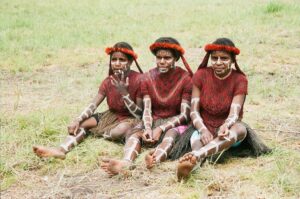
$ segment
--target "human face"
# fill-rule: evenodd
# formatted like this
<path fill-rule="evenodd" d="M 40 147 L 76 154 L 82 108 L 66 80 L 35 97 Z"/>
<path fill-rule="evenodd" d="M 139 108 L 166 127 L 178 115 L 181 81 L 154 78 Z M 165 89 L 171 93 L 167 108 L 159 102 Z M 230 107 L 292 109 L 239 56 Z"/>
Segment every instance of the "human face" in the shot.
<path fill-rule="evenodd" d="M 231 69 L 232 59 L 230 54 L 225 51 L 213 51 L 211 54 L 211 64 L 214 71 L 217 76 L 223 77 L 225 76 L 229 73 Z"/>
<path fill-rule="evenodd" d="M 113 72 L 115 75 L 119 74 L 123 72 L 127 72 L 130 68 L 131 63 L 125 54 L 121 52 L 114 52 L 111 57 L 111 65 Z"/>
<path fill-rule="evenodd" d="M 170 69 L 174 68 L 175 64 L 175 58 L 171 52 L 170 50 L 158 50 L 156 54 L 156 61 L 157 67 L 160 73 L 166 73 L 171 70 Z"/>

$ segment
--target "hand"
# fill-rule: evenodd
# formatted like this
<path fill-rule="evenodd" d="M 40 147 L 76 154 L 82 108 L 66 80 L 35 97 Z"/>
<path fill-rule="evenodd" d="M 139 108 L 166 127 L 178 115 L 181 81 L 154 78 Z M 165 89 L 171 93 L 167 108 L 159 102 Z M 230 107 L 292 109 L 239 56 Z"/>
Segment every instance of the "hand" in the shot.
<path fill-rule="evenodd" d="M 213 136 L 210 132 L 210 131 L 206 129 L 207 130 L 202 130 L 201 140 L 200 138 L 201 143 L 205 146 L 206 145 L 211 141 L 213 140 Z"/>
<path fill-rule="evenodd" d="M 142 138 L 145 143 L 153 143 L 153 139 L 152 135 L 153 135 L 152 129 L 148 128 L 150 129 L 145 129 L 142 135 Z"/>
<path fill-rule="evenodd" d="M 125 81 L 125 76 L 123 71 L 121 71 L 121 78 L 120 80 L 119 76 L 110 76 L 111 80 L 111 82 L 115 87 L 120 94 L 124 96 L 128 94 L 129 79 L 127 76 Z"/>
<path fill-rule="evenodd" d="M 152 134 L 153 132 L 153 141 L 156 142 L 159 140 L 163 131 L 162 130 L 160 127 L 156 127 L 153 131 Z"/>
<path fill-rule="evenodd" d="M 226 139 L 226 138 L 229 134 L 229 129 L 226 123 L 224 123 L 219 129 L 218 133 L 218 137 L 222 140 Z"/>
<path fill-rule="evenodd" d="M 78 130 L 80 126 L 80 122 L 77 120 L 73 121 L 70 125 L 68 125 L 67 129 L 68 127 L 68 132 L 71 136 L 72 135 L 76 136 Z"/>

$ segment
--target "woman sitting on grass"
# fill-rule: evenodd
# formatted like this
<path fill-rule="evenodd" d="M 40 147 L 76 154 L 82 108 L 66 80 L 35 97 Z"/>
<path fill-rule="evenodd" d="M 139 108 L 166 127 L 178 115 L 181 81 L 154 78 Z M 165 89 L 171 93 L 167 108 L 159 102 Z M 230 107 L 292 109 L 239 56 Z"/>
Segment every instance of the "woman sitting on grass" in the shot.
<path fill-rule="evenodd" d="M 104 159 L 101 166 L 110 176 L 115 175 L 122 171 L 124 167 L 131 165 L 141 151 L 142 141 L 149 146 L 155 147 L 159 143 L 156 149 L 152 151 L 147 155 L 146 160 L 147 168 L 151 168 L 157 163 L 166 160 L 177 136 L 182 133 L 187 127 L 186 125 L 189 120 L 190 102 L 192 86 L 191 81 L 192 72 L 183 56 L 184 50 L 176 39 L 169 37 L 163 37 L 158 39 L 150 47 L 151 52 L 156 56 L 156 68 L 151 69 L 148 73 L 145 74 L 141 85 L 141 92 L 143 96 L 144 106 L 143 121 L 132 130 L 133 133 L 126 143 L 124 151 L 124 156 L 123 160 L 108 159 Z M 188 72 L 174 64 L 181 58 Z"/>
<path fill-rule="evenodd" d="M 142 101 L 139 88 L 142 70 L 140 68 L 136 60 L 137 56 L 130 45 L 125 42 L 119 42 L 112 47 L 106 49 L 106 53 L 110 55 L 109 70 L 109 76 L 101 84 L 98 93 L 90 105 L 86 107 L 84 111 L 68 126 L 68 131 L 69 135 L 59 147 L 52 148 L 40 146 L 34 146 L 33 150 L 36 155 L 40 157 L 52 157 L 64 159 L 66 155 L 74 146 L 83 141 L 86 136 L 88 130 L 95 134 L 111 140 L 120 140 L 125 138 L 128 131 L 130 129 L 138 123 L 142 113 Z M 93 113 L 105 98 L 107 98 L 108 110 L 102 113 Z M 140 72 L 140 73 L 130 70 L 130 66 L 134 60 Z"/>
<path fill-rule="evenodd" d="M 184 135 L 173 149 L 178 152 L 177 156 L 173 156 L 172 159 L 179 158 L 181 154 L 187 151 L 189 143 L 192 151 L 184 155 L 179 161 L 177 172 L 178 179 L 187 178 L 192 170 L 196 165 L 196 163 L 202 161 L 208 156 L 212 155 L 230 147 L 240 145 L 249 133 L 249 128 L 245 123 L 241 122 L 243 115 L 243 108 L 248 89 L 248 83 L 246 75 L 240 70 L 235 57 L 240 53 L 239 49 L 235 47 L 234 43 L 230 40 L 226 38 L 221 38 L 210 44 L 205 46 L 206 55 L 198 70 L 193 77 L 193 85 L 190 115 L 193 123 L 194 128 Z M 255 142 L 256 146 L 263 151 L 268 151 L 267 147 L 261 143 Z M 207 67 L 209 58 L 211 62 L 211 67 Z M 251 132 L 251 138 L 254 138 L 253 130 Z M 235 69 L 231 68 L 234 63 Z M 257 136 L 254 140 L 257 140 Z"/>

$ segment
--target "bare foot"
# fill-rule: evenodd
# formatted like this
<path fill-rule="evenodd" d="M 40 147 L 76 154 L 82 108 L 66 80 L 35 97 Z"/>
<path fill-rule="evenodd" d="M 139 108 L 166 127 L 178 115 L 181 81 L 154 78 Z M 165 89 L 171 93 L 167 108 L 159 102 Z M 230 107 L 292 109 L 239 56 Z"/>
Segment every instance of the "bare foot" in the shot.
<path fill-rule="evenodd" d="M 153 168 L 156 162 L 156 158 L 154 154 L 155 150 L 151 150 L 145 157 L 146 168 L 149 169 Z"/>
<path fill-rule="evenodd" d="M 103 169 L 106 173 L 108 170 L 108 168 L 110 160 L 106 158 L 103 158 L 100 166 L 102 170 Z"/>
<path fill-rule="evenodd" d="M 64 152 L 59 148 L 54 148 L 39 146 L 33 146 L 33 152 L 39 157 L 52 157 L 61 159 L 65 159 L 66 156 Z"/>
<path fill-rule="evenodd" d="M 102 159 L 102 162 L 100 167 L 111 177 L 120 173 L 124 171 L 124 168 L 131 165 L 131 163 L 127 161 L 123 160 L 107 159 Z"/>
<path fill-rule="evenodd" d="M 197 162 L 197 157 L 190 153 L 187 153 L 189 154 L 185 154 L 182 158 L 179 159 L 179 163 L 177 167 L 177 177 L 179 181 L 183 179 L 187 179 L 189 177 L 190 173 L 196 164 Z"/>

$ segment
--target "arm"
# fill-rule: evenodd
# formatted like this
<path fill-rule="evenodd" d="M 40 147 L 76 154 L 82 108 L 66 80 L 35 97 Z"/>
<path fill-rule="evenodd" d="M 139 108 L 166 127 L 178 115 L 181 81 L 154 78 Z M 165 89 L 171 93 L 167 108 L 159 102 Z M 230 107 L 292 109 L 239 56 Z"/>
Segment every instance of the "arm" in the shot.
<path fill-rule="evenodd" d="M 213 138 L 212 134 L 211 133 L 207 128 L 203 122 L 203 120 L 199 112 L 200 108 L 200 90 L 197 86 L 193 85 L 192 95 L 191 108 L 191 112 L 190 116 L 194 126 L 198 131 L 200 134 L 201 132 L 201 138 L 200 140 L 204 146 L 205 145 L 208 144 Z"/>
<path fill-rule="evenodd" d="M 100 104 L 105 98 L 105 96 L 99 93 L 94 97 L 94 98 L 91 103 L 87 106 L 77 119 L 80 123 L 89 118 L 94 112 Z"/>
<path fill-rule="evenodd" d="M 152 140 L 152 125 L 153 121 L 152 114 L 152 108 L 151 99 L 149 95 L 145 95 L 143 98 L 144 105 L 144 109 L 143 116 L 142 118 L 145 129 L 144 134 L 143 132 L 143 137 L 144 141 L 149 142 L 153 141 Z"/>
<path fill-rule="evenodd" d="M 149 95 L 145 95 L 143 98 L 144 105 L 144 109 L 143 118 L 142 116 L 143 123 L 145 127 L 145 129 L 151 129 L 152 127 L 153 120 L 152 115 L 152 107 L 151 100 Z"/>
<path fill-rule="evenodd" d="M 122 95 L 123 100 L 126 106 L 129 111 L 135 118 L 140 119 L 141 119 L 142 113 L 142 108 L 139 107 L 142 107 L 142 100 L 141 98 L 137 98 L 137 102 L 135 104 L 131 99 L 129 93 L 126 95 Z"/>
<path fill-rule="evenodd" d="M 83 111 L 68 127 L 68 132 L 71 134 L 76 135 L 76 133 L 79 127 L 82 122 L 90 117 L 94 112 L 101 102 L 105 99 L 105 95 L 98 93 L 94 98 L 92 101 Z"/>
<path fill-rule="evenodd" d="M 240 111 L 241 111 L 241 107 L 243 106 L 245 99 L 245 95 L 238 95 L 233 98 L 231 106 L 229 115 L 227 119 L 225 121 L 226 126 L 229 128 L 238 120 Z"/>
<path fill-rule="evenodd" d="M 190 112 L 191 119 L 195 128 L 200 132 L 204 130 L 207 130 L 207 128 L 203 122 L 203 121 L 199 112 L 200 106 L 200 89 L 194 85 L 193 88 L 192 92 L 191 109 L 191 114 Z"/>
<path fill-rule="evenodd" d="M 173 128 L 183 123 L 184 122 L 188 122 L 190 118 L 189 119 L 190 109 L 190 102 L 186 100 L 182 100 L 181 105 L 181 110 L 180 114 L 174 117 L 166 123 L 160 126 L 159 126 L 163 132 L 165 132 L 172 128 Z"/>
<path fill-rule="evenodd" d="M 232 101 L 229 114 L 223 125 L 220 128 L 218 134 L 219 137 L 223 138 L 229 134 L 229 130 L 236 122 L 239 118 L 239 114 L 244 103 L 245 99 L 245 95 L 243 93 L 242 95 L 238 95 L 234 96 L 233 100 Z"/>

